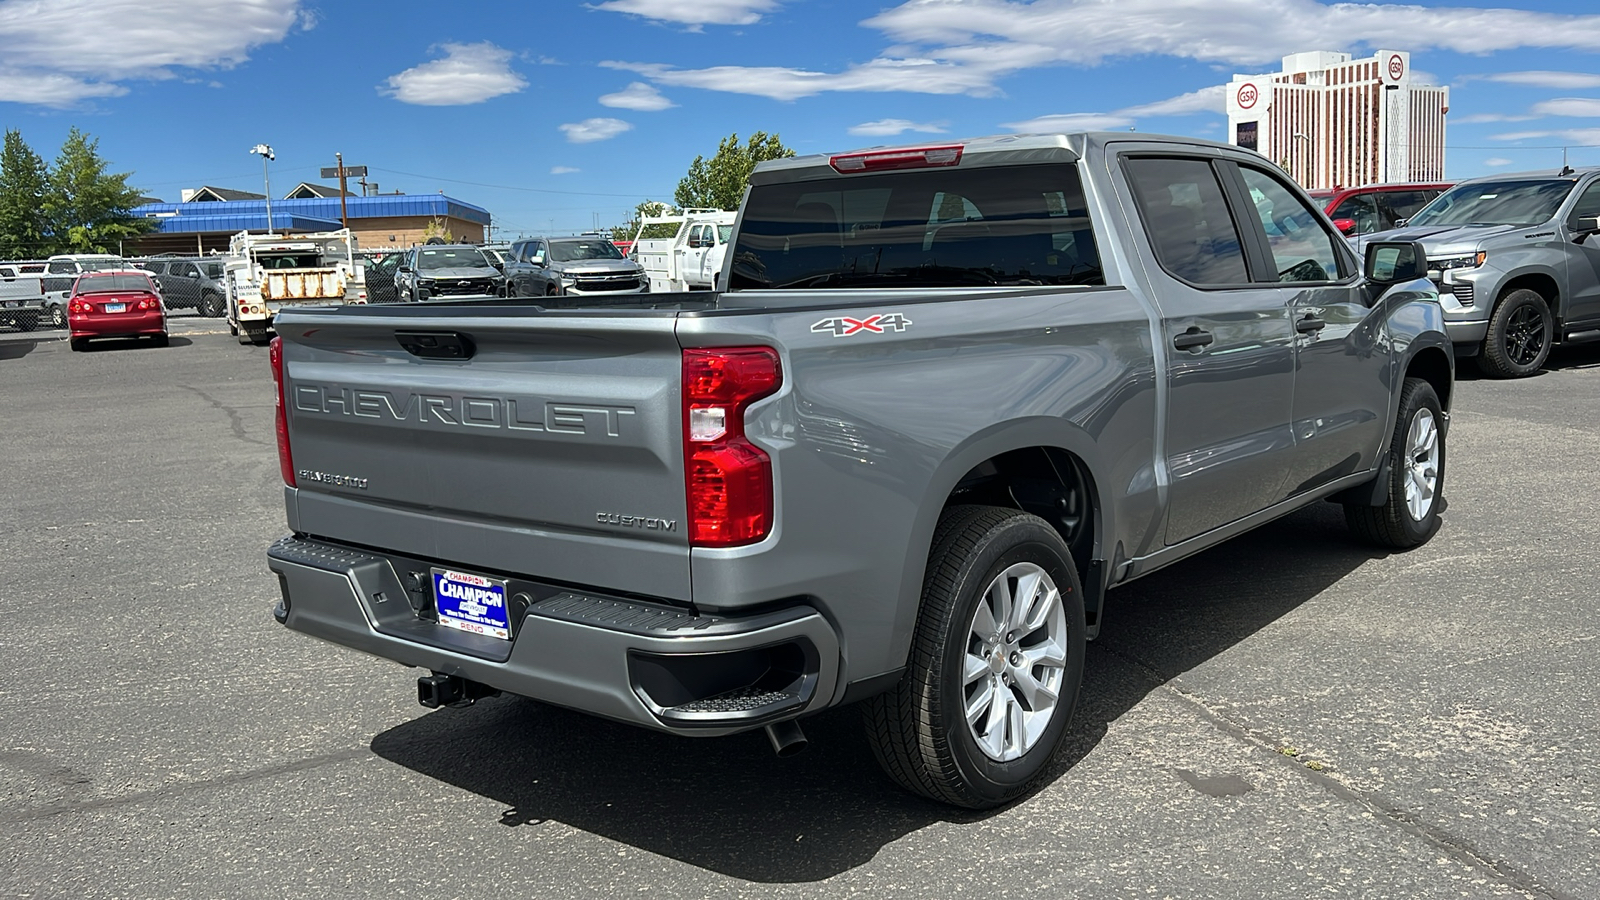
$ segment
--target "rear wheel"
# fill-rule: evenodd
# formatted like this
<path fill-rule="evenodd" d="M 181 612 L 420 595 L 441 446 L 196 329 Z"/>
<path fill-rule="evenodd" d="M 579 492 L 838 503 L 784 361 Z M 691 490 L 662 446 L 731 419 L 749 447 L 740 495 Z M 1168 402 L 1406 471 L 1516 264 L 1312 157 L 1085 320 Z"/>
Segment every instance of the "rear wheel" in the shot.
<path fill-rule="evenodd" d="M 202 295 L 197 311 L 201 316 L 210 318 L 219 317 L 224 313 L 221 297 L 215 293 L 207 292 Z"/>
<path fill-rule="evenodd" d="M 67 314 L 65 308 L 59 305 L 55 305 L 50 308 L 50 324 L 53 329 L 67 328 Z"/>
<path fill-rule="evenodd" d="M 1445 471 L 1445 437 L 1442 429 L 1443 415 L 1436 392 L 1427 381 L 1417 378 L 1406 378 L 1403 387 L 1399 411 L 1387 458 L 1388 478 L 1387 499 L 1384 505 L 1375 507 L 1364 503 L 1346 504 L 1344 508 L 1348 525 L 1354 533 L 1375 544 L 1397 550 L 1409 549 L 1427 542 L 1440 527 L 1439 510 Z"/>
<path fill-rule="evenodd" d="M 1548 302 L 1541 294 L 1528 288 L 1510 292 L 1500 300 L 1491 316 L 1482 350 L 1478 356 L 1479 367 L 1488 376 L 1503 378 L 1525 377 L 1538 371 L 1548 358 L 1553 337 L 1554 321 Z"/>
<path fill-rule="evenodd" d="M 994 807 L 1027 793 L 1055 755 L 1075 708 L 1085 657 L 1084 609 L 1076 571 L 1061 536 L 1043 519 L 1012 509 L 964 505 L 946 510 L 936 531 L 924 582 L 922 605 L 906 673 L 896 688 L 863 703 L 864 721 L 874 754 L 885 771 L 904 788 L 938 801 L 968 808 Z"/>
<path fill-rule="evenodd" d="M 155 347 L 161 348 L 169 346 L 170 340 L 168 334 L 160 334 L 156 335 L 152 335 L 152 342 Z"/>
<path fill-rule="evenodd" d="M 75 352 L 82 352 L 87 348 L 88 340 L 84 338 L 70 338 L 69 343 L 70 349 Z"/>
<path fill-rule="evenodd" d="M 14 320 L 14 323 L 18 330 L 24 332 L 31 332 L 37 328 L 39 314 L 37 310 L 24 310 L 18 314 Z"/>

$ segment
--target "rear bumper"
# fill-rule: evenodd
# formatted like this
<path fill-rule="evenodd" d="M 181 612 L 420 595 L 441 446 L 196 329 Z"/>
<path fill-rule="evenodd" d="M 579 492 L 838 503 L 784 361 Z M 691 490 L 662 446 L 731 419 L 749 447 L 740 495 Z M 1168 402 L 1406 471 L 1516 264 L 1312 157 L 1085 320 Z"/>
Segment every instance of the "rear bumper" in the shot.
<path fill-rule="evenodd" d="M 274 614 L 287 628 L 410 666 L 465 678 L 497 689 L 616 720 L 677 734 L 724 735 L 795 717 L 827 705 L 835 693 L 839 669 L 839 641 L 831 625 L 814 609 L 802 605 L 740 618 L 719 617 L 518 579 L 508 587 L 529 599 L 511 642 L 444 628 L 427 616 L 424 593 L 406 589 L 406 573 L 421 563 L 311 539 L 285 537 L 268 550 L 269 567 L 279 576 L 284 599 Z"/>
<path fill-rule="evenodd" d="M 142 313 L 104 314 L 89 316 L 69 316 L 70 335 L 75 338 L 122 337 L 167 333 L 165 315 L 157 310 Z"/>

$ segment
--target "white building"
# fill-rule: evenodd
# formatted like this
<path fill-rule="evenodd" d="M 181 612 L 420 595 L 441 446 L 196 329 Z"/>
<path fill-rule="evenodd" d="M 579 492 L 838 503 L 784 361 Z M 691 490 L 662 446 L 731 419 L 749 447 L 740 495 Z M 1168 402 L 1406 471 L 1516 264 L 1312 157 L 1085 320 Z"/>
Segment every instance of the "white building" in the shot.
<path fill-rule="evenodd" d="M 1353 60 L 1349 54 L 1325 51 L 1304 52 L 1284 57 L 1282 72 L 1259 75 L 1235 75 L 1226 93 L 1231 142 L 1256 151 L 1279 163 L 1303 186 L 1310 190 L 1388 182 L 1442 182 L 1445 157 L 1445 120 L 1449 104 L 1448 88 L 1413 83 L 1408 51 L 1378 50 L 1373 57 Z"/>

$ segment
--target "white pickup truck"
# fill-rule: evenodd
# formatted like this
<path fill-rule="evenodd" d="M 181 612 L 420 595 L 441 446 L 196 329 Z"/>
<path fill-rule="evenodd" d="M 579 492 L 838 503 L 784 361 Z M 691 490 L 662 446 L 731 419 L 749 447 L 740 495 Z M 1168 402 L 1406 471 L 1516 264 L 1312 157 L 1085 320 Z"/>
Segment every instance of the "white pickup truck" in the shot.
<path fill-rule="evenodd" d="M 644 268 L 649 279 L 651 293 L 684 291 L 716 288 L 737 212 L 712 209 L 691 208 L 678 215 L 642 216 L 630 252 Z M 648 225 L 678 224 L 677 232 L 670 238 L 642 238 Z"/>
<path fill-rule="evenodd" d="M 291 235 L 238 233 L 231 240 L 224 281 L 227 292 L 227 317 L 230 328 L 242 344 L 265 344 L 275 316 L 285 306 L 363 304 L 367 302 L 363 258 L 356 254 L 356 240 L 348 228 L 336 231 Z"/>
<path fill-rule="evenodd" d="M 20 274 L 16 265 L 0 265 L 0 327 L 11 327 L 21 331 L 32 331 L 46 318 L 45 295 L 41 277 L 36 274 Z"/>

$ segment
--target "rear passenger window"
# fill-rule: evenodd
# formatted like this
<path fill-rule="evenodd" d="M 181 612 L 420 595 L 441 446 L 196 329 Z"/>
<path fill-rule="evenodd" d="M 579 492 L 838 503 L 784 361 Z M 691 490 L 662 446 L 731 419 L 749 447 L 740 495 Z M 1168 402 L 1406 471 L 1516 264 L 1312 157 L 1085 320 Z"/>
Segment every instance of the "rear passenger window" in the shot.
<path fill-rule="evenodd" d="M 1242 285 L 1249 281 L 1241 242 L 1213 168 L 1207 160 L 1172 158 L 1134 158 L 1127 160 L 1127 171 L 1134 187 L 1140 212 L 1160 265 L 1168 273 L 1196 285 Z"/>
<path fill-rule="evenodd" d="M 1277 179 L 1260 170 L 1241 166 L 1240 172 L 1266 235 L 1273 260 L 1277 282 L 1318 282 L 1336 280 L 1340 277 L 1339 256 L 1332 242 L 1336 239 L 1321 225 L 1319 216 Z"/>

